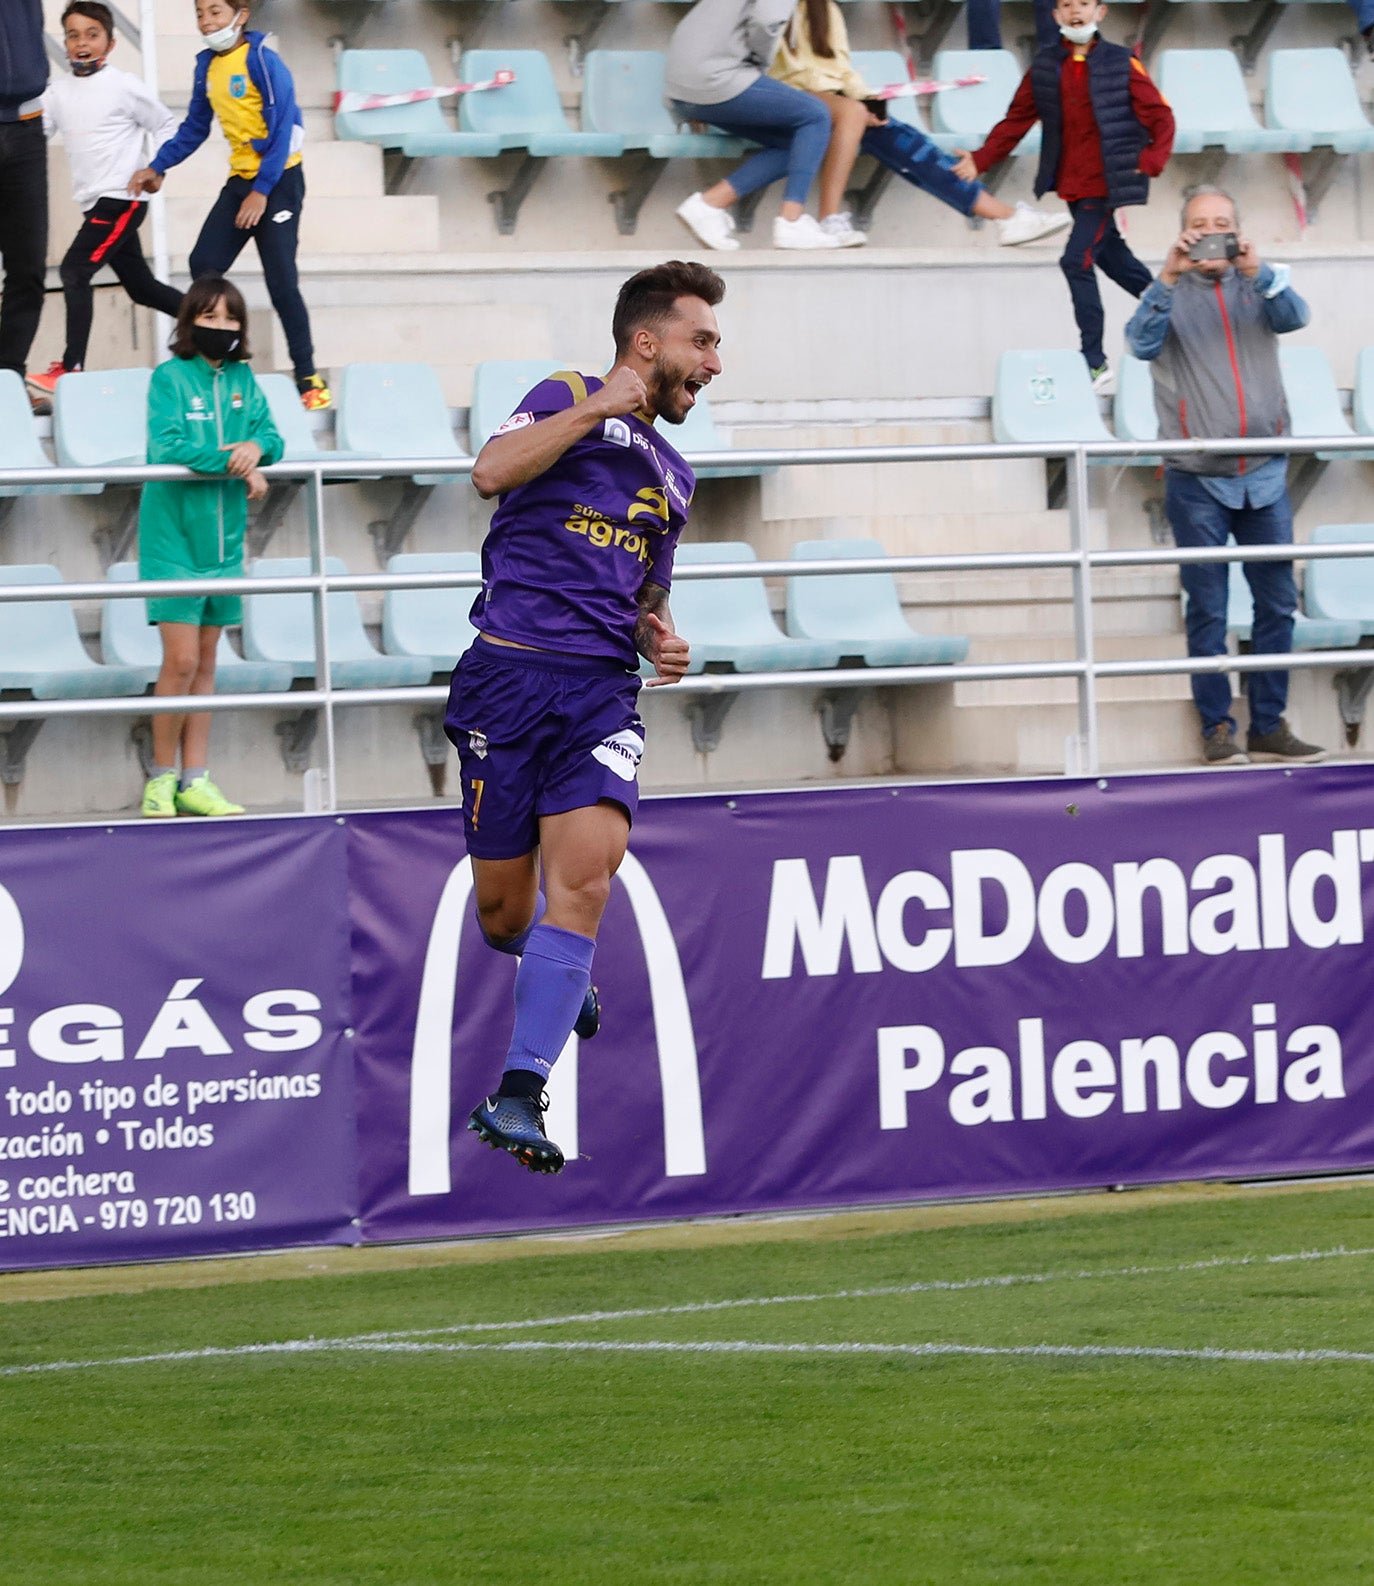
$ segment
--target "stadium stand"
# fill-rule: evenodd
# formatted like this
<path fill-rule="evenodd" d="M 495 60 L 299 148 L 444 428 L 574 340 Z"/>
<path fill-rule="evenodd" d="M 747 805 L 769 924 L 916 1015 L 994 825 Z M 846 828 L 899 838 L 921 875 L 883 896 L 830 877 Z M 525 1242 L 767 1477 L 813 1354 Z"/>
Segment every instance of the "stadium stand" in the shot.
<path fill-rule="evenodd" d="M 1160 52 L 1155 73 L 1159 88 L 1174 110 L 1177 126 L 1174 155 L 1197 154 L 1216 149 L 1232 154 L 1301 152 L 1312 148 L 1312 134 L 1306 130 L 1260 126 L 1250 105 L 1240 64 L 1228 50 L 1168 50 Z"/>
<path fill-rule="evenodd" d="M 930 114 L 933 133 L 942 147 L 977 150 L 993 126 L 1002 118 L 1023 76 L 1023 66 L 1011 52 L 941 50 L 935 57 L 934 74 L 938 80 L 952 80 L 973 75 L 984 76 L 984 83 L 933 95 Z M 1041 144 L 1041 130 L 1038 124 L 1028 132 L 1013 152 L 1018 159 L 1038 157 Z M 1003 184 L 1013 165 L 1010 160 L 982 175 L 983 185 L 994 192 Z"/>
<path fill-rule="evenodd" d="M 387 655 L 427 660 L 432 674 L 450 673 L 476 634 L 468 618 L 476 592 L 474 586 L 424 589 L 391 589 L 385 592 L 382 621 L 382 648 Z M 387 573 L 480 573 L 481 557 L 474 552 L 397 553 L 385 564 Z"/>
<path fill-rule="evenodd" d="M 1294 651 L 1308 651 L 1359 647 L 1362 626 L 1356 621 L 1312 616 L 1300 609 L 1294 613 L 1293 646 Z M 1244 573 L 1243 562 L 1229 564 L 1227 630 L 1245 645 L 1251 640 L 1254 611 L 1251 590 Z M 1310 583 L 1313 568 L 1331 564 L 1310 563 L 1307 577 Z"/>
<path fill-rule="evenodd" d="M 45 469 L 54 466 L 43 448 L 35 431 L 30 404 L 22 379 L 12 370 L 0 370 L 0 469 Z M 96 494 L 102 487 L 98 484 L 39 484 L 0 484 L 0 525 L 4 521 L 15 499 L 22 496 L 54 494 Z"/>

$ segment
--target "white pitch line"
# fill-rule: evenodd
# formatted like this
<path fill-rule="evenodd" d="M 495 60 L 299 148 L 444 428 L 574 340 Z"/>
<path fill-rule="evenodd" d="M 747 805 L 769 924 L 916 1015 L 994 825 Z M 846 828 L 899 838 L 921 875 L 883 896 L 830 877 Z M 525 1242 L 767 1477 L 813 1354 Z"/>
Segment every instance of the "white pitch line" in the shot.
<path fill-rule="evenodd" d="M 350 1339 L 319 1339 L 170 1352 L 105 1360 L 49 1362 L 2 1368 L 0 1376 L 36 1375 L 93 1368 L 228 1359 L 259 1356 L 344 1353 L 427 1354 L 555 1353 L 935 1357 L 966 1357 L 1188 1360 L 1253 1364 L 1374 1363 L 1374 1353 L 1323 1348 L 1284 1350 L 1047 1344 L 996 1346 L 939 1342 L 901 1343 L 843 1342 L 775 1342 L 751 1340 L 684 1341 L 516 1340 L 489 1343 Z"/>
<path fill-rule="evenodd" d="M 98 1359 L 54 1361 L 0 1367 L 0 1378 L 94 1368 L 282 1354 L 317 1353 L 472 1333 L 499 1332 L 624 1321 L 806 1303 L 896 1297 L 1076 1281 L 1166 1275 L 1222 1269 L 1374 1256 L 1374 1247 L 1338 1247 L 1263 1255 L 1221 1256 L 1180 1264 L 1001 1275 L 959 1280 L 926 1280 L 905 1284 L 823 1292 L 763 1296 L 549 1316 L 500 1322 L 467 1322 L 434 1328 L 376 1332 L 334 1339 L 302 1339 Z M 927 1346 L 853 1346 L 902 1352 Z M 474 1348 L 516 1348 L 511 1344 L 458 1346 Z M 1320 1358 L 1364 1359 L 1364 1355 L 1335 1356 L 1321 1353 Z M 557 1348 L 554 1343 L 542 1343 L 539 1348 Z M 1299 1351 L 1294 1357 L 1318 1358 Z M 761 1349 L 793 1347 L 758 1345 Z M 1200 1358 L 1224 1358 L 1214 1353 Z M 964 1353 L 977 1352 L 972 1345 Z"/>

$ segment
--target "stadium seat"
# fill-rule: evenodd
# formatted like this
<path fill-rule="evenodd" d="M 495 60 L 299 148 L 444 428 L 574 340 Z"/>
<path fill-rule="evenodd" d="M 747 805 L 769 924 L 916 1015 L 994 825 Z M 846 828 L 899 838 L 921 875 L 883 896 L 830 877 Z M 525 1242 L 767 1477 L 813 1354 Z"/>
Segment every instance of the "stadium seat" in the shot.
<path fill-rule="evenodd" d="M 583 61 L 582 122 L 585 131 L 619 136 L 627 153 L 643 151 L 647 161 L 625 188 L 611 195 L 620 234 L 634 235 L 642 206 L 670 159 L 734 159 L 751 146 L 743 140 L 717 132 L 699 133 L 685 129 L 675 119 L 664 99 L 665 56 L 655 51 L 590 50 Z"/>
<path fill-rule="evenodd" d="M 458 119 L 463 130 L 499 136 L 504 149 L 524 150 L 525 158 L 506 189 L 488 195 L 495 209 L 498 229 L 502 234 L 514 233 L 519 208 L 547 158 L 567 156 L 615 158 L 624 153 L 627 144 L 619 133 L 573 130 L 565 116 L 549 62 L 541 51 L 470 49 L 462 55 L 464 72 L 472 80 L 483 80 L 506 66 L 515 72 L 515 81 L 507 87 L 493 92 L 461 95 Z"/>
<path fill-rule="evenodd" d="M 411 164 L 417 158 L 464 156 L 489 159 L 500 154 L 506 144 L 494 133 L 452 130 L 446 122 L 440 100 L 428 99 L 408 104 L 370 110 L 338 112 L 334 117 L 336 135 L 340 140 L 368 142 L 396 152 L 401 163 L 388 177 L 388 191 L 401 188 Z M 420 50 L 399 49 L 395 50 L 343 50 L 338 59 L 337 85 L 340 90 L 390 94 L 435 86 L 426 58 Z M 490 90 L 502 94 L 508 89 Z"/>
<path fill-rule="evenodd" d="M 851 64 L 867 86 L 875 90 L 908 81 L 908 73 L 902 55 L 894 50 L 852 51 Z M 914 95 L 895 98 L 887 103 L 889 118 L 916 127 L 943 147 L 949 147 L 953 141 L 949 134 L 936 134 L 921 113 L 921 99 Z M 948 91 L 963 94 L 974 90 L 961 89 Z"/>
<path fill-rule="evenodd" d="M 1339 393 L 1327 356 L 1320 348 L 1293 344 L 1285 339 L 1279 343 L 1280 370 L 1290 411 L 1291 433 L 1296 438 L 1347 437 L 1355 433 L 1342 410 Z M 1367 459 L 1374 458 L 1374 454 L 1317 453 L 1318 460 L 1327 461 L 1357 456 Z"/>
<path fill-rule="evenodd" d="M 994 125 L 1004 116 L 1024 73 L 1015 55 L 1006 50 L 996 51 L 940 50 L 934 58 L 934 74 L 937 79 L 949 80 L 972 75 L 983 75 L 987 81 L 970 87 L 948 90 L 932 96 L 930 113 L 933 132 L 949 136 L 937 138 L 942 147 L 979 148 Z M 1024 136 L 1013 153 L 1018 156 L 1037 156 L 1041 146 L 1041 129 L 1038 123 Z"/>
<path fill-rule="evenodd" d="M 101 647 L 106 660 L 140 672 L 146 685 L 152 685 L 161 669 L 162 651 L 158 629 L 147 620 L 146 600 L 138 599 L 107 600 L 102 607 Z M 293 678 L 292 669 L 286 665 L 245 660 L 231 645 L 226 634 L 222 632 L 217 646 L 215 687 L 217 693 L 260 693 L 289 691 Z M 106 572 L 108 581 L 126 583 L 138 581 L 137 563 L 125 562 L 112 565 Z"/>
<path fill-rule="evenodd" d="M 256 375 L 257 382 L 267 398 L 274 422 L 284 442 L 283 461 L 348 460 L 367 460 L 376 454 L 337 449 L 331 451 L 320 447 L 293 379 L 286 374 L 269 373 Z"/>
<path fill-rule="evenodd" d="M 1353 426 L 1357 434 L 1374 434 L 1374 347 L 1365 347 L 1357 355 L 1352 407 Z"/>
<path fill-rule="evenodd" d="M 326 609 L 331 659 L 330 678 L 335 689 L 413 686 L 428 683 L 431 673 L 428 659 L 380 654 L 366 635 L 356 595 L 349 591 L 336 591 L 327 596 Z M 310 593 L 252 594 L 244 600 L 243 642 L 245 655 L 251 660 L 285 665 L 297 679 L 316 676 L 314 598 Z M 253 561 L 250 571 L 254 578 L 307 576 L 311 570 L 309 558 L 264 558 Z M 348 572 L 341 558 L 329 557 L 325 568 L 330 575 Z"/>
<path fill-rule="evenodd" d="M 344 366 L 338 377 L 336 439 L 346 455 L 375 460 L 401 460 L 409 458 L 462 458 L 467 455 L 459 445 L 453 431 L 449 408 L 435 370 L 425 363 L 355 363 Z M 448 475 L 415 476 L 418 484 L 433 485 L 443 481 Z"/>
<path fill-rule="evenodd" d="M 992 409 L 994 438 L 997 442 L 1034 443 L 1105 441 L 1112 438 L 1101 418 L 1088 369 L 1080 353 L 1065 349 L 1006 351 L 999 356 Z"/>
<path fill-rule="evenodd" d="M 1312 137 L 1305 132 L 1260 127 L 1250 106 L 1239 61 L 1229 50 L 1171 50 L 1160 52 L 1156 80 L 1161 92 L 1171 105 L 1176 119 L 1175 154 L 1197 153 L 1216 146 L 1230 153 L 1272 153 L 1301 152 L 1312 148 Z"/>
<path fill-rule="evenodd" d="M 41 700 L 135 696 L 143 692 L 147 681 L 141 669 L 120 665 L 103 665 L 91 658 L 82 643 L 73 605 L 65 600 L 7 602 L 0 610 L 0 688 L 26 691 Z M 59 585 L 64 581 L 57 567 L 48 564 L 0 565 L 0 583 L 8 585 Z"/>
<path fill-rule="evenodd" d="M 1347 56 L 1337 48 L 1274 50 L 1268 57 L 1265 103 L 1266 123 L 1270 128 L 1306 134 L 1314 147 L 1326 146 L 1343 155 L 1374 151 L 1374 129 L 1363 112 Z"/>
<path fill-rule="evenodd" d="M 767 591 L 762 577 L 675 580 L 672 598 L 674 625 L 691 645 L 690 673 L 700 673 L 708 667 L 729 666 L 740 673 L 833 668 L 839 664 L 840 650 L 835 642 L 790 637 L 779 630 L 770 609 Z M 679 544 L 674 565 L 680 567 L 713 563 L 735 563 L 756 561 L 752 545 L 736 542 Z"/>
<path fill-rule="evenodd" d="M 75 372 L 64 376 L 56 385 L 53 401 L 53 438 L 58 465 L 65 467 L 110 467 L 143 465 L 147 459 L 148 436 L 147 429 L 148 391 L 152 372 L 146 368 Z"/>
<path fill-rule="evenodd" d="M 1295 651 L 1354 648 L 1359 647 L 1361 628 L 1357 621 L 1313 617 L 1300 610 L 1294 612 L 1293 647 Z M 1253 627 L 1253 600 L 1242 562 L 1229 563 L 1227 629 L 1245 643 L 1250 641 Z M 1311 567 L 1318 564 L 1309 564 L 1307 578 L 1311 579 Z"/>
<path fill-rule="evenodd" d="M 1314 617 L 1356 624 L 1362 637 L 1374 637 L 1374 557 L 1317 559 L 1307 564 L 1305 580 L 1305 602 L 1308 613 Z M 1374 544 L 1374 523 L 1355 524 L 1319 525 L 1312 531 L 1311 542 L 1315 545 L 1346 544 Z"/>
<path fill-rule="evenodd" d="M 523 398 L 536 386 L 551 375 L 570 366 L 552 359 L 530 359 L 526 360 L 491 360 L 479 364 L 474 371 L 472 399 L 469 418 L 469 444 L 474 457 L 496 431 L 517 409 Z"/>
<path fill-rule="evenodd" d="M 970 643 L 964 637 L 920 635 L 911 628 L 902 608 L 893 574 L 883 571 L 794 577 L 787 581 L 786 628 L 790 636 L 836 644 L 842 660 L 860 660 L 866 665 L 876 667 L 957 663 L 966 657 Z M 880 542 L 872 539 L 806 540 L 793 547 L 793 560 L 841 560 L 858 557 L 878 559 L 886 555 Z"/>
<path fill-rule="evenodd" d="M 53 466 L 40 444 L 34 428 L 32 410 L 22 377 L 12 370 L 0 369 L 0 469 L 45 469 Z M 21 496 L 64 494 L 96 494 L 102 487 L 98 484 L 10 484 L 0 485 L 0 502 Z"/>
<path fill-rule="evenodd" d="M 384 592 L 382 642 L 386 655 L 422 658 L 433 673 L 450 672 L 476 635 L 468 616 L 477 592 L 473 586 L 423 589 L 392 589 Z M 390 573 L 480 573 L 481 559 L 477 552 L 401 553 L 390 558 L 385 569 Z"/>
<path fill-rule="evenodd" d="M 1124 352 L 1117 367 L 1117 384 L 1113 407 L 1113 427 L 1118 439 L 1147 442 L 1158 440 L 1158 415 L 1155 407 L 1153 382 L 1149 364 Z M 1141 456 L 1123 460 L 1136 467 L 1158 468 L 1162 462 L 1159 456 Z"/>

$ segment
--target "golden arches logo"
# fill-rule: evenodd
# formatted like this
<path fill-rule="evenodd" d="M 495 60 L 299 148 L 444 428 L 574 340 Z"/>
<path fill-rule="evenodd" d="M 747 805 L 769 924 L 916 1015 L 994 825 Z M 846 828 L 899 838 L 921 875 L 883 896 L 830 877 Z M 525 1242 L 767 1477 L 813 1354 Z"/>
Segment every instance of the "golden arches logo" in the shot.
<path fill-rule="evenodd" d="M 637 492 L 636 499 L 629 507 L 626 519 L 631 522 L 642 516 L 656 518 L 666 525 L 669 520 L 669 509 L 666 492 L 662 487 L 645 487 Z"/>

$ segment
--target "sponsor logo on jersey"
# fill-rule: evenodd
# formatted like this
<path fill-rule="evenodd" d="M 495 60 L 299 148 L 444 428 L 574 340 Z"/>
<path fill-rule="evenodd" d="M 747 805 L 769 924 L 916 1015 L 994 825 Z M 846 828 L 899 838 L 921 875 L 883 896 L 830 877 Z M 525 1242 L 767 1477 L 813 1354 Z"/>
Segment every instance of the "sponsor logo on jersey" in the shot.
<path fill-rule="evenodd" d="M 656 518 L 666 525 L 669 520 L 669 509 L 665 491 L 658 487 L 645 487 L 637 491 L 635 501 L 630 504 L 627 513 L 627 519 L 631 522 L 643 517 Z"/>
<path fill-rule="evenodd" d="M 603 427 L 603 439 L 620 447 L 629 448 L 632 443 L 632 432 L 628 424 L 622 419 L 613 417 L 605 419 Z"/>
<path fill-rule="evenodd" d="M 621 780 L 629 782 L 635 779 L 644 748 L 644 739 L 632 730 L 626 729 L 602 741 L 592 752 L 592 757 L 608 768 Z"/>

